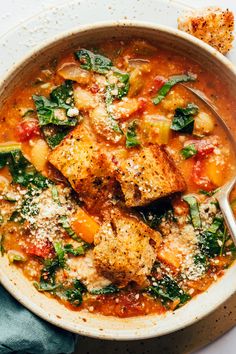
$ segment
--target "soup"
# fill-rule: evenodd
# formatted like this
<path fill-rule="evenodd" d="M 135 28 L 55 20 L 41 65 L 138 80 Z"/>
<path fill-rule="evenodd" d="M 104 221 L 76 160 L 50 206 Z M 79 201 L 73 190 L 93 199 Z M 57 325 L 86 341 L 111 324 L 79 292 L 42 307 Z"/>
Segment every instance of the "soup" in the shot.
<path fill-rule="evenodd" d="M 175 310 L 206 289 L 223 274 L 235 259 L 235 248 L 224 222 L 214 193 L 234 174 L 235 162 L 233 151 L 222 128 L 207 107 L 188 91 L 184 84 L 200 89 L 213 101 L 230 127 L 235 132 L 235 103 L 228 88 L 216 77 L 188 58 L 141 40 L 101 42 L 95 47 L 85 47 L 56 58 L 48 65 L 31 74 L 30 79 L 18 86 L 1 109 L 0 157 L 1 252 L 13 266 L 17 266 L 35 287 L 46 296 L 54 297 L 72 310 L 86 309 L 91 312 L 122 317 L 127 317 Z M 232 193 L 232 208 L 235 209 L 235 195 Z"/>

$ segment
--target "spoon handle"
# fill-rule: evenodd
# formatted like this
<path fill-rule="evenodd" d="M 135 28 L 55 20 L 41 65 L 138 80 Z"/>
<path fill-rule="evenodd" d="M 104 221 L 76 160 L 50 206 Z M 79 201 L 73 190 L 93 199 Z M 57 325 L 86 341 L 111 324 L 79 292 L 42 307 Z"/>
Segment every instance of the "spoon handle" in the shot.
<path fill-rule="evenodd" d="M 224 186 L 220 192 L 216 194 L 216 197 L 219 203 L 220 208 L 227 226 L 230 234 L 234 242 L 235 246 L 236 246 L 236 220 L 229 201 L 229 196 L 234 186 L 236 181 L 236 177 Z"/>

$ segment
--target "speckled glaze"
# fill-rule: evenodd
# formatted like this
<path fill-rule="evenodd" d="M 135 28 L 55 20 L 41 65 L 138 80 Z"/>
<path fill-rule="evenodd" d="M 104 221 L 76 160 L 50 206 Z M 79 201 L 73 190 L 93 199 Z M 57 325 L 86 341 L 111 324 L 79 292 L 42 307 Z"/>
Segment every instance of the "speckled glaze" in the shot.
<path fill-rule="evenodd" d="M 236 263 L 232 266 L 220 280 L 203 293 L 175 312 L 166 314 L 161 316 L 153 315 L 122 319 L 93 314 L 85 311 L 75 312 L 69 310 L 55 300 L 48 297 L 38 292 L 19 270 L 9 265 L 6 257 L 1 257 L 0 262 L 0 280 L 7 290 L 25 306 L 42 318 L 62 328 L 88 336 L 106 339 L 126 340 L 147 338 L 159 336 L 175 331 L 192 324 L 208 314 L 220 305 L 236 291 Z M 169 48 L 171 47 L 175 50 L 181 49 L 187 55 L 192 56 L 198 61 L 221 77 L 231 85 L 232 89 L 236 92 L 236 71 L 233 65 L 224 57 L 213 49 L 202 42 L 186 34 L 167 27 L 148 24 L 148 23 L 123 22 L 107 23 L 83 27 L 78 30 L 65 34 L 43 45 L 14 67 L 0 85 L 1 104 L 14 87 L 32 68 L 46 62 L 55 55 L 67 48 L 72 48 L 81 43 L 94 42 L 108 38 L 115 37 L 120 38 L 135 37 L 135 36 L 153 40 Z"/>

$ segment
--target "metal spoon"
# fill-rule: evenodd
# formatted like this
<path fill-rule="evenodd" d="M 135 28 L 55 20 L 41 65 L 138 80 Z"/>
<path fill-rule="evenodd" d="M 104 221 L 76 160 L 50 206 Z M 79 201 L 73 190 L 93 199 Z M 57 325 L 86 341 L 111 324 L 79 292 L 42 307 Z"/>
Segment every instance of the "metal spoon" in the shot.
<path fill-rule="evenodd" d="M 216 192 L 215 196 L 219 203 L 220 208 L 227 226 L 230 234 L 236 247 L 236 222 L 229 200 L 230 193 L 232 190 L 236 182 L 236 174 L 231 179 Z M 228 127 L 222 117 L 218 114 L 217 109 L 204 93 L 196 89 L 194 89 L 183 84 L 182 84 L 186 89 L 192 93 L 199 99 L 207 105 L 208 109 L 212 111 L 223 128 L 233 148 L 235 156 L 236 158 L 236 142 Z M 224 171 L 221 172 L 224 173 Z"/>

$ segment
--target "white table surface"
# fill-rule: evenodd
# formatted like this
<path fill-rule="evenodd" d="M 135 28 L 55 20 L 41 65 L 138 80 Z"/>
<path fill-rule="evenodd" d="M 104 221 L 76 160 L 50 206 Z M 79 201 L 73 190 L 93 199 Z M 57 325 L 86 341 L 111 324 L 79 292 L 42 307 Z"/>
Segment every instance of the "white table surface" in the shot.
<path fill-rule="evenodd" d="M 46 9 L 51 8 L 56 5 L 64 4 L 70 0 L 0 0 L 0 36 L 27 19 Z M 150 348 L 147 352 L 145 349 L 145 342 L 138 343 L 143 347 L 143 351 L 137 348 L 135 343 L 126 344 L 125 349 L 122 350 L 121 344 L 117 343 L 108 342 L 93 340 L 82 338 L 78 346 L 76 353 L 85 354 L 89 353 L 90 354 L 111 352 L 112 346 L 117 348 L 116 350 L 122 354 L 125 352 L 130 353 L 144 353 L 148 352 L 152 354 L 185 354 L 190 353 L 188 349 L 184 350 L 184 344 L 177 351 L 173 346 L 173 350 L 171 350 L 167 343 L 167 349 L 165 352 L 163 349 L 159 350 L 154 344 L 153 340 L 146 342 Z M 196 354 L 236 354 L 236 327 L 233 327 L 232 329 L 215 341 L 204 348 L 194 353 Z M 181 0 L 183 3 L 196 6 L 196 3 L 199 7 L 203 6 L 213 5 L 228 7 L 236 12 L 236 0 Z M 234 297 L 227 306 L 227 310 L 222 307 L 219 310 L 220 315 L 219 320 L 223 322 L 225 317 L 226 321 L 231 316 L 229 323 L 227 325 L 226 329 L 232 327 L 236 322 L 236 297 Z M 199 334 L 197 328 L 199 327 L 195 325 L 196 331 L 195 333 L 194 327 L 192 331 L 188 330 L 180 331 L 177 335 L 175 334 L 169 335 L 169 338 L 172 342 L 178 339 L 184 343 L 188 342 L 188 338 L 185 337 L 190 335 L 189 341 L 193 341 L 192 336 L 196 335 L 196 339 L 201 343 L 201 338 L 197 337 Z M 214 330 L 218 333 L 212 333 L 215 327 L 209 325 L 209 340 L 221 334 L 219 327 Z M 210 321 L 218 321 L 215 314 L 210 315 Z M 166 336 L 161 340 L 162 344 L 161 347 L 164 348 L 163 342 L 166 340 L 168 343 L 168 336 Z M 232 312 L 235 318 L 232 318 Z M 222 324 L 222 330 L 224 327 L 222 322 Z M 127 0 L 127 7 L 129 1 Z M 206 326 L 205 330 L 208 330 Z"/>

